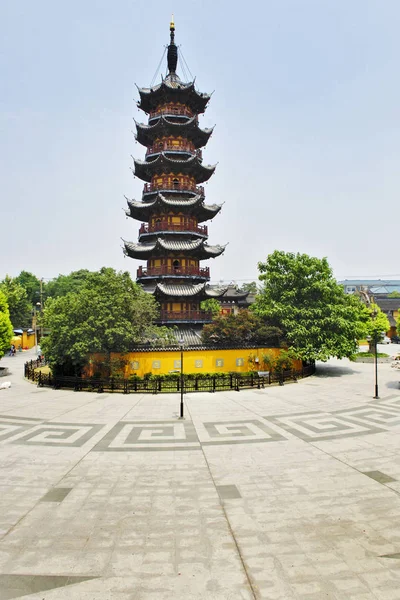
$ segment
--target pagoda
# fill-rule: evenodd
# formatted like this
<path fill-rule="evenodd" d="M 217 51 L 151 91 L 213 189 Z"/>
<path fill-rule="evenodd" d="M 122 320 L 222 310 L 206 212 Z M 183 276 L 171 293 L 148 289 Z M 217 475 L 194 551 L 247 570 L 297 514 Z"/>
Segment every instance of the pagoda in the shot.
<path fill-rule="evenodd" d="M 206 205 L 203 183 L 209 180 L 216 167 L 203 164 L 202 151 L 214 129 L 200 129 L 198 116 L 205 111 L 211 96 L 195 90 L 194 81 L 185 83 L 177 76 L 178 49 L 175 43 L 175 26 L 173 20 L 170 25 L 170 42 L 167 53 L 168 74 L 159 84 L 149 88 L 138 88 L 140 99 L 137 106 L 148 115 L 148 124 L 136 123 L 136 140 L 146 148 L 145 160 L 134 159 L 134 175 L 145 182 L 141 201 L 128 200 L 127 216 L 141 222 L 138 243 L 124 241 L 124 254 L 132 258 L 147 262 L 137 269 L 137 282 L 149 293 L 154 294 L 161 307 L 159 323 L 165 325 L 178 325 L 181 331 L 194 326 L 198 328 L 212 320 L 211 313 L 200 309 L 200 303 L 209 297 L 220 298 L 226 290 L 209 285 L 210 274 L 209 267 L 201 266 L 202 261 L 219 256 L 224 252 L 225 246 L 208 244 L 208 226 L 203 224 L 218 214 L 222 205 Z"/>

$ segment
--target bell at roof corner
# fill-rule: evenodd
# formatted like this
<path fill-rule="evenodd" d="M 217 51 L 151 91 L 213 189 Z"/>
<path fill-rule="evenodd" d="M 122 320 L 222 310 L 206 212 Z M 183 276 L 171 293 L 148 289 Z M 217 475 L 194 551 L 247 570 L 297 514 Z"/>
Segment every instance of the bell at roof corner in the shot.
<path fill-rule="evenodd" d="M 204 164 L 202 152 L 212 134 L 212 129 L 200 128 L 199 117 L 205 111 L 210 98 L 209 94 L 199 92 L 192 81 L 181 80 L 177 71 L 186 71 L 180 49 L 175 45 L 175 25 L 173 16 L 170 25 L 170 42 L 167 49 L 167 72 L 160 82 L 148 88 L 138 88 L 140 99 L 138 106 L 147 116 L 147 123 L 136 123 L 136 140 L 146 149 L 144 158 L 133 158 L 135 176 L 145 182 L 141 200 L 128 200 L 127 216 L 141 222 L 138 242 L 124 241 L 124 251 L 127 256 L 146 262 L 137 269 L 137 281 L 146 292 L 153 294 L 161 305 L 159 324 L 184 327 L 193 326 L 200 327 L 212 320 L 212 314 L 200 309 L 201 300 L 211 297 L 217 298 L 225 293 L 225 288 L 209 286 L 210 270 L 202 261 L 220 256 L 224 251 L 225 245 L 208 245 L 208 226 L 204 224 L 220 212 L 221 204 L 206 204 L 203 183 L 209 180 L 215 171 L 215 166 Z"/>

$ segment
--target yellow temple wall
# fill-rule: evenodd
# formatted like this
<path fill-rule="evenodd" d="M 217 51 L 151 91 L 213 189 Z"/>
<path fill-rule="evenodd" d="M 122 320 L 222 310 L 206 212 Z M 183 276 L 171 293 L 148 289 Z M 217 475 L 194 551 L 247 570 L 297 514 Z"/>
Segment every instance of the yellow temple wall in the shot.
<path fill-rule="evenodd" d="M 22 349 L 30 349 L 34 347 L 35 345 L 35 337 L 34 332 L 30 334 L 28 334 L 25 330 L 22 335 L 12 337 L 12 342 L 16 347 L 18 351 L 20 345 Z"/>
<path fill-rule="evenodd" d="M 264 370 L 262 363 L 262 354 L 269 354 L 279 356 L 280 348 L 261 348 L 189 350 L 184 350 L 183 359 L 183 373 L 190 373 L 247 372 L 253 370 Z M 178 347 L 176 350 L 168 350 L 164 351 L 156 350 L 131 352 L 124 355 L 117 353 L 112 353 L 111 357 L 124 359 L 128 362 L 123 373 L 125 377 L 135 374 L 142 378 L 147 372 L 157 375 L 180 371 L 180 351 Z M 248 362 L 250 356 L 259 358 L 259 363 Z M 101 362 L 101 355 L 95 355 L 92 362 Z M 301 361 L 294 361 L 294 368 L 301 369 Z M 92 363 L 92 374 L 94 365 Z"/>

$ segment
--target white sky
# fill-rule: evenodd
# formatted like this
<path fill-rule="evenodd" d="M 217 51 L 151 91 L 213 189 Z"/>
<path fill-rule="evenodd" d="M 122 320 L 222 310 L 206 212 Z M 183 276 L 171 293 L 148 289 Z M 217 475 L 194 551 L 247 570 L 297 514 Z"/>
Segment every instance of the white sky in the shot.
<path fill-rule="evenodd" d="M 136 273 L 139 262 L 123 257 L 120 237 L 136 242 L 140 223 L 124 217 L 125 196 L 140 199 L 143 184 L 131 175 L 131 154 L 143 159 L 145 150 L 133 139 L 133 117 L 144 122 L 147 116 L 136 109 L 137 91 L 134 84 L 149 86 L 169 37 L 170 14 L 175 13 L 176 37 L 201 92 L 215 91 L 200 126 L 217 126 L 204 154 L 205 163 L 220 163 L 206 187 L 208 204 L 225 202 L 222 212 L 209 224 L 209 244 L 229 243 L 224 256 L 208 262 L 213 281 L 250 280 L 257 278 L 257 264 L 275 249 L 327 256 L 336 277 L 400 277 L 398 253 L 399 128 L 400 92 L 398 73 L 400 3 L 396 0 L 283 0 L 265 1 L 177 0 L 171 4 L 157 0 L 140 1 L 72 0 L 63 3 L 52 0 L 0 1 L 0 75 L 3 89 L 0 98 L 0 125 L 1 239 L 0 278 L 28 270 L 45 279 L 81 268 L 94 270 L 106 265 Z"/>

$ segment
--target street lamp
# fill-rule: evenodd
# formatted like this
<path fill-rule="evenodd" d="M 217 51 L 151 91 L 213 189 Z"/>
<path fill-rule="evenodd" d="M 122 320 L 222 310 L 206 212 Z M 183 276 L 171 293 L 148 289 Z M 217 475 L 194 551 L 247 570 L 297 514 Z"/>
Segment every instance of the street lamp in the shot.
<path fill-rule="evenodd" d="M 34 307 L 34 324 L 35 344 L 35 353 L 37 357 L 38 352 L 37 348 L 38 344 L 37 333 L 38 335 L 37 326 L 37 315 L 41 308 L 41 304 L 40 302 L 36 302 L 36 304 Z"/>
<path fill-rule="evenodd" d="M 181 367 L 180 372 L 180 418 L 184 420 L 184 404 L 183 400 L 184 388 L 183 367 L 183 352 L 184 340 L 182 336 L 181 337 L 179 341 L 181 357 L 180 366 Z"/>
<path fill-rule="evenodd" d="M 375 325 L 372 328 L 372 336 L 367 336 L 367 341 L 373 341 L 374 345 L 374 353 L 375 375 L 375 395 L 372 397 L 375 399 L 379 399 L 378 384 L 378 358 L 377 354 L 378 354 L 377 346 L 378 340 L 381 336 L 377 331 Z M 376 307 L 371 314 L 372 321 L 375 322 L 376 318 L 378 314 Z"/>

